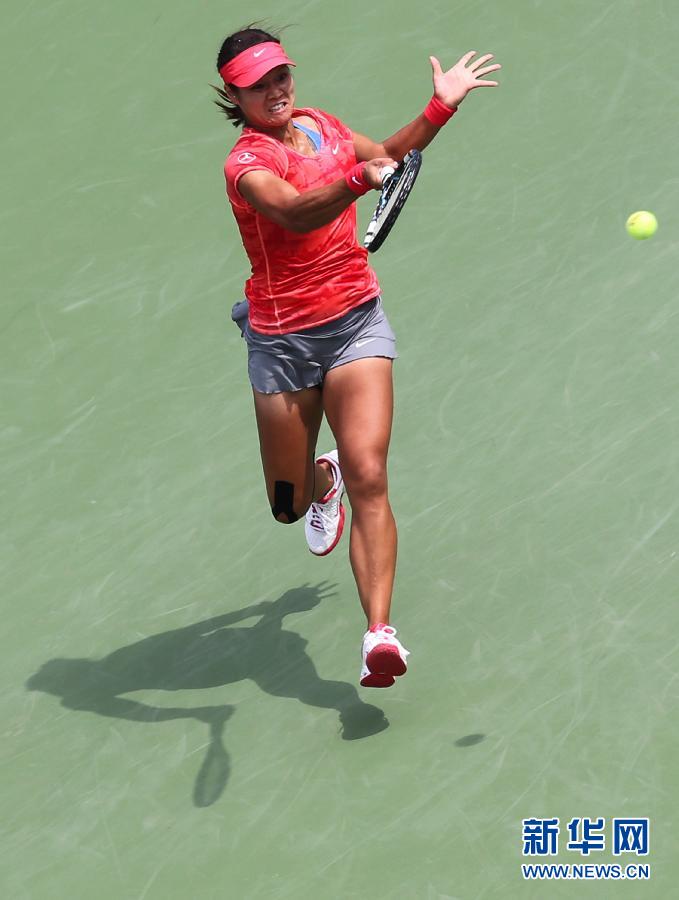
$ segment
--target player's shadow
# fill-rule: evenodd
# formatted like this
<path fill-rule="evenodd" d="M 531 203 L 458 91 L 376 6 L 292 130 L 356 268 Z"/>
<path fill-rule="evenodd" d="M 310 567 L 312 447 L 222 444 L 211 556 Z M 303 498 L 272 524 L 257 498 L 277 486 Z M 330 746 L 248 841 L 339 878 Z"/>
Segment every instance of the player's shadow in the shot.
<path fill-rule="evenodd" d="M 390 725 L 381 710 L 362 701 L 352 684 L 321 679 L 305 649 L 307 642 L 296 632 L 282 628 L 284 617 L 310 610 L 333 593 L 324 582 L 316 586 L 306 585 L 287 591 L 275 601 L 256 604 L 184 627 L 151 636 L 119 649 L 101 659 L 54 659 L 47 662 L 25 683 L 28 690 L 39 690 L 61 698 L 62 707 L 138 722 L 154 723 L 183 718 L 193 718 L 209 726 L 210 743 L 194 784 L 194 804 L 202 807 L 212 805 L 221 795 L 229 778 L 230 764 L 222 739 L 225 723 L 235 710 L 231 705 L 195 707 L 155 707 L 124 696 L 142 690 L 176 691 L 218 687 L 251 678 L 264 692 L 280 698 L 293 698 L 311 706 L 338 710 L 344 740 L 358 739 L 380 732 Z M 259 620 L 250 627 L 232 627 L 255 616 Z"/>

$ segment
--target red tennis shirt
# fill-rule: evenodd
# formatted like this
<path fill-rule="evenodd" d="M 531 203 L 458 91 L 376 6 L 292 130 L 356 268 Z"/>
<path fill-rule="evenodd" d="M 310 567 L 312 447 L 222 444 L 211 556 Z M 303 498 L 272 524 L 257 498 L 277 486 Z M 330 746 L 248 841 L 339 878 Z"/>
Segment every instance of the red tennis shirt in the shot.
<path fill-rule="evenodd" d="M 257 170 L 269 171 L 292 185 L 301 193 L 338 181 L 356 162 L 352 131 L 333 116 L 316 109 L 295 109 L 293 116 L 306 115 L 316 122 L 321 136 L 321 150 L 311 157 L 303 155 L 270 136 L 246 127 L 224 164 L 227 193 L 253 273 L 245 285 L 251 328 L 261 333 L 278 334 L 304 330 L 339 318 L 349 310 L 377 296 L 380 290 L 377 278 L 367 261 L 367 251 L 358 244 L 356 236 L 356 208 L 354 202 L 331 223 L 304 234 L 286 230 L 257 211 L 238 192 L 238 182 L 244 174 Z"/>

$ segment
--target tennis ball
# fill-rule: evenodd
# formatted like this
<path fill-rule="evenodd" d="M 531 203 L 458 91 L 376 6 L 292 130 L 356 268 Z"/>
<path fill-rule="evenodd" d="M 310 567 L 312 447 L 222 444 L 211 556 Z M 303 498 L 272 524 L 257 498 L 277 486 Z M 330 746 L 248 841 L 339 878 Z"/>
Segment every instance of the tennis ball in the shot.
<path fill-rule="evenodd" d="M 638 240 L 643 240 L 651 237 L 656 231 L 658 227 L 658 223 L 654 214 L 648 211 L 637 211 L 630 215 L 626 222 L 626 228 L 629 234 L 634 238 Z"/>

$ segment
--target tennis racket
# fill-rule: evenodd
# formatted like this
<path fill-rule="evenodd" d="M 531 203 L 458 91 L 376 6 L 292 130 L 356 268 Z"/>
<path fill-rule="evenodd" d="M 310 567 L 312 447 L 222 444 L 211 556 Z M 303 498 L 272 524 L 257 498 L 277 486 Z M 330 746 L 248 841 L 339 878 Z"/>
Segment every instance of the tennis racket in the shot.
<path fill-rule="evenodd" d="M 381 246 L 393 227 L 413 187 L 421 166 L 422 156 L 419 150 L 411 149 L 396 169 L 391 171 L 387 168 L 383 182 L 380 198 L 365 235 L 364 246 L 369 252 L 376 252 Z"/>

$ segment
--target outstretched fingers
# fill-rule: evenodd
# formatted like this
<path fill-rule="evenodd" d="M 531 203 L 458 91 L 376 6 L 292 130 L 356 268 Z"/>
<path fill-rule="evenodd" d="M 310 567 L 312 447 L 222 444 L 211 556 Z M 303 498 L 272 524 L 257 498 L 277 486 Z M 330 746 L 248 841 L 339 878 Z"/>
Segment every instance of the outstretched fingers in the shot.
<path fill-rule="evenodd" d="M 477 59 L 477 51 L 473 50 L 463 55 L 454 66 L 446 71 L 442 71 L 438 58 L 431 56 L 430 60 L 433 71 L 434 91 L 435 97 L 452 110 L 464 100 L 468 93 L 479 87 L 496 87 L 500 85 L 497 80 L 489 81 L 483 80 L 484 76 L 490 75 L 501 69 L 501 65 L 494 61 L 494 54 L 490 53 L 481 54 Z"/>
<path fill-rule="evenodd" d="M 429 56 L 430 63 L 432 67 L 433 73 L 435 77 L 443 75 L 442 67 L 439 60 L 433 56 Z"/>
<path fill-rule="evenodd" d="M 476 60 L 469 66 L 470 70 L 475 71 L 495 57 L 493 53 L 483 55 Z"/>
<path fill-rule="evenodd" d="M 467 65 L 473 58 L 476 55 L 477 51 L 473 50 L 468 52 L 460 59 L 458 65 L 460 63 L 466 67 Z"/>
<path fill-rule="evenodd" d="M 488 75 L 501 69 L 501 64 L 495 63 L 491 65 L 484 65 L 494 58 L 494 54 L 485 54 L 468 66 L 467 71 L 473 75 L 474 82 L 472 87 L 479 87 L 488 86 L 492 87 L 499 86 L 499 82 L 495 81 L 489 81 L 483 80 L 484 76 Z"/>
<path fill-rule="evenodd" d="M 479 79 L 486 75 L 498 70 L 502 67 L 500 64 L 496 64 L 477 71 L 474 73 L 476 79 Z"/>
<path fill-rule="evenodd" d="M 474 81 L 472 88 L 478 87 L 491 86 L 495 87 L 500 85 L 498 81 L 490 81 L 483 79 L 478 79 Z"/>

